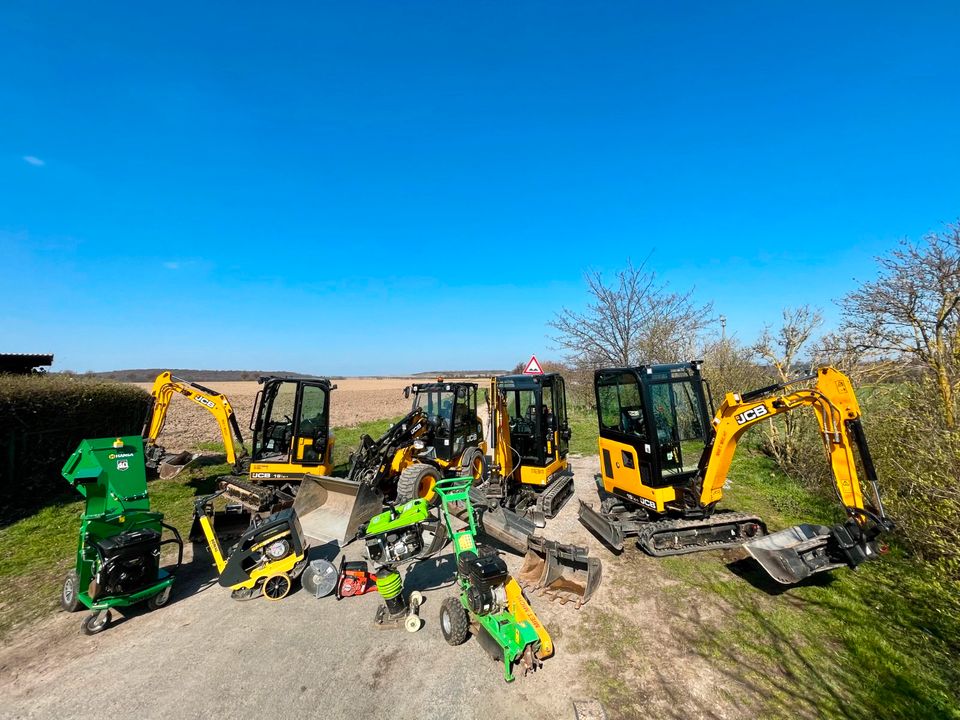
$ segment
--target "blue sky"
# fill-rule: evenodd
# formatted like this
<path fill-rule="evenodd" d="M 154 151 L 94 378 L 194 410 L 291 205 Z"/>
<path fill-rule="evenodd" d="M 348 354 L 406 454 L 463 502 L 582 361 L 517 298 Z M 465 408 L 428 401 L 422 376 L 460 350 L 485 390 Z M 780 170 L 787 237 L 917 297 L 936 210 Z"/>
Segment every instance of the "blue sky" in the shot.
<path fill-rule="evenodd" d="M 960 6 L 956 3 L 417 3 L 48 3 L 33 1 L 0 5 L 0 351 L 55 352 L 57 370 L 156 366 L 295 370 L 331 374 L 375 374 L 457 367 L 508 367 L 532 353 L 553 358 L 547 323 L 560 306 L 584 306 L 583 270 L 611 271 L 643 257 L 676 290 L 690 288 L 728 318 L 728 328 L 747 342 L 786 305 L 819 304 L 835 322 L 831 302 L 874 273 L 872 258 L 904 236 L 916 237 L 960 216 Z"/>

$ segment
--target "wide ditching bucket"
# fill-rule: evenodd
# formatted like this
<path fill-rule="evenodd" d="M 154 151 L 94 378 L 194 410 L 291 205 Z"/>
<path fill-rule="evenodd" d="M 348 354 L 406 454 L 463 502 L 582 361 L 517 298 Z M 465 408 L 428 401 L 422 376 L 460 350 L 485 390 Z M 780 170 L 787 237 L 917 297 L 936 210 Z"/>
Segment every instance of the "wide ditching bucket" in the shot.
<path fill-rule="evenodd" d="M 382 511 L 382 496 L 366 484 L 339 478 L 307 474 L 304 478 L 297 492 L 293 506 L 305 535 L 310 538 L 324 542 L 336 541 L 342 547 L 354 538 L 360 525 Z"/>
<path fill-rule="evenodd" d="M 764 536 L 755 538 L 742 545 L 773 579 L 782 584 L 789 585 L 799 583 L 815 573 L 841 567 L 846 563 L 832 561 L 829 556 L 828 545 L 833 537 L 833 530 L 825 525 L 801 524 Z"/>
<path fill-rule="evenodd" d="M 577 609 L 589 600 L 599 586 L 602 578 L 602 566 L 599 558 L 590 558 L 585 547 L 564 544 L 538 536 L 531 536 L 528 540 L 528 548 L 517 576 L 518 583 L 527 590 L 563 604 L 574 602 Z"/>

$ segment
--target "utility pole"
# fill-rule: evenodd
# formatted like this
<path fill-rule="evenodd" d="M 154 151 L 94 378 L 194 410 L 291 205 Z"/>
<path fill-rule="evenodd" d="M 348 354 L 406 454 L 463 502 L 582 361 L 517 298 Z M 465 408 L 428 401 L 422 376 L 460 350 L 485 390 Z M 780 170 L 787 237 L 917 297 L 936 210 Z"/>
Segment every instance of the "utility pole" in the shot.
<path fill-rule="evenodd" d="M 719 318 L 721 325 L 721 341 L 725 341 L 726 316 L 722 315 Z"/>

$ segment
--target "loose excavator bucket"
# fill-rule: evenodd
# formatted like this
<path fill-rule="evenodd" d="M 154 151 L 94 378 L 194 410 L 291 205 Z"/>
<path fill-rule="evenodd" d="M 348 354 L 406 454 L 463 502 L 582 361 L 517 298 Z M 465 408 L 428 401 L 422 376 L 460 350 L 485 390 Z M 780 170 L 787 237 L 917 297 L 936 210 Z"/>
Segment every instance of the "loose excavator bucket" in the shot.
<path fill-rule="evenodd" d="M 173 478 L 199 458 L 201 454 L 184 451 L 179 453 L 164 455 L 160 460 L 157 466 L 158 474 L 161 479 L 166 479 Z"/>
<path fill-rule="evenodd" d="M 579 546 L 566 545 L 537 536 L 528 538 L 528 549 L 517 577 L 519 584 L 526 589 L 564 604 L 574 601 L 577 609 L 591 598 L 601 582 L 602 568 L 599 558 L 589 558 L 587 549 Z"/>
<path fill-rule="evenodd" d="M 815 573 L 841 567 L 847 563 L 832 561 L 828 553 L 828 545 L 834 537 L 834 529 L 820 525 L 802 524 L 745 542 L 743 546 L 774 580 L 782 584 L 789 585 L 798 583 Z"/>
<path fill-rule="evenodd" d="M 521 587 L 561 603 L 574 602 L 578 608 L 589 600 L 600 584 L 602 576 L 602 565 L 600 559 L 588 557 L 587 547 L 562 544 L 535 534 L 537 527 L 532 521 L 500 506 L 489 508 L 484 505 L 484 498 L 478 489 L 471 488 L 470 495 L 473 506 L 481 509 L 479 526 L 482 533 L 525 555 L 522 567 L 516 578 Z M 454 514 L 465 520 L 465 509 L 461 507 L 460 511 Z"/>
<path fill-rule="evenodd" d="M 324 542 L 335 541 L 342 547 L 354 538 L 360 525 L 369 520 L 383 509 L 382 496 L 366 484 L 340 478 L 307 474 L 303 479 L 294 501 L 293 508 L 298 516 L 304 533 L 307 537 Z"/>

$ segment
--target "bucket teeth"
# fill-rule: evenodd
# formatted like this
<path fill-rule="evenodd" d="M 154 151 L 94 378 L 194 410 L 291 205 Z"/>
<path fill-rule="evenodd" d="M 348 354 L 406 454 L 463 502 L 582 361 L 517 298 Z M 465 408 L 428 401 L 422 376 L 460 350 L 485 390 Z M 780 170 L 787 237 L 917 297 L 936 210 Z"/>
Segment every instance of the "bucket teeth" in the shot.
<path fill-rule="evenodd" d="M 591 598 L 601 581 L 602 567 L 600 559 L 588 557 L 588 550 L 582 546 L 566 545 L 537 536 L 531 536 L 528 542 L 528 549 L 517 577 L 518 584 L 534 593 L 564 604 L 572 601 L 578 609 Z"/>

